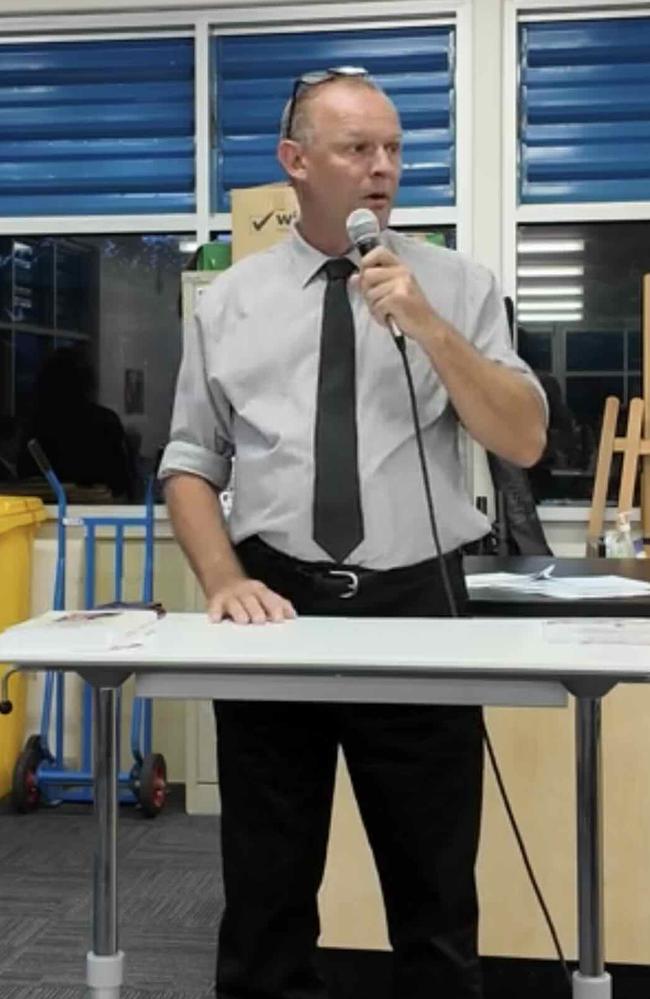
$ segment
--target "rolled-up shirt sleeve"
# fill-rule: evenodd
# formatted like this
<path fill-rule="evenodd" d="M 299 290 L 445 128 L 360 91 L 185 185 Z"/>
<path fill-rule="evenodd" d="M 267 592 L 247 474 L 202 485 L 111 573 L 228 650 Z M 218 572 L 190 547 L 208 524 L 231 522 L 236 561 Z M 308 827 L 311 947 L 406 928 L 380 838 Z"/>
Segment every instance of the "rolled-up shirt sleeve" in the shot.
<path fill-rule="evenodd" d="M 486 268 L 476 266 L 475 273 L 476 279 L 468 289 L 470 306 L 469 338 L 478 351 L 486 357 L 496 362 L 521 373 L 533 387 L 538 394 L 548 421 L 548 402 L 543 388 L 528 364 L 518 355 L 512 343 L 504 302 L 494 277 Z"/>
<path fill-rule="evenodd" d="M 198 311 L 194 323 L 185 331 L 182 358 L 178 376 L 169 441 L 164 451 L 157 477 L 162 480 L 179 473 L 190 473 L 206 479 L 218 490 L 224 489 L 230 480 L 234 450 L 231 427 L 231 407 L 217 380 L 212 378 L 208 381 L 205 359 L 205 320 Z"/>

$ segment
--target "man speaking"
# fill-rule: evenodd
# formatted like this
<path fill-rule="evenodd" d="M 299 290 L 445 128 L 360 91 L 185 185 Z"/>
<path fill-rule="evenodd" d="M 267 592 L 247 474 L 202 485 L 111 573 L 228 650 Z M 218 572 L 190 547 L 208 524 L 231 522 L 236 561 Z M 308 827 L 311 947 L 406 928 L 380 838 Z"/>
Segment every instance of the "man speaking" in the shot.
<path fill-rule="evenodd" d="M 453 603 L 462 614 L 465 594 L 458 548 L 486 533 L 487 524 L 465 493 L 458 438 L 459 424 L 490 451 L 523 466 L 539 458 L 545 443 L 545 403 L 537 381 L 511 348 L 501 298 L 491 273 L 456 254 L 386 230 L 401 170 L 401 128 L 394 105 L 363 70 L 346 67 L 307 74 L 297 81 L 283 117 L 278 156 L 299 198 L 300 220 L 286 241 L 233 265 L 202 297 L 195 332 L 184 344 L 171 432 L 160 472 L 175 533 L 204 591 L 211 618 L 246 624 L 281 622 L 297 613 L 333 616 L 449 616 Z M 379 874 L 394 957 L 392 995 L 397 999 L 463 999 L 481 996 L 474 869 L 480 822 L 482 767 L 481 713 L 474 707 L 217 702 L 225 905 L 219 940 L 216 999 L 326 999 L 315 965 L 319 925 L 316 899 L 325 861 L 338 746 L 342 747 Z M 440 552 L 434 544 L 406 378 L 394 334 L 399 334 L 412 377 L 437 524 Z M 351 245 L 345 222 L 358 208 L 372 211 L 382 231 L 380 244 L 363 256 Z M 223 521 L 218 495 L 229 481 L 233 454 L 236 458 L 236 486 L 229 524 Z"/>

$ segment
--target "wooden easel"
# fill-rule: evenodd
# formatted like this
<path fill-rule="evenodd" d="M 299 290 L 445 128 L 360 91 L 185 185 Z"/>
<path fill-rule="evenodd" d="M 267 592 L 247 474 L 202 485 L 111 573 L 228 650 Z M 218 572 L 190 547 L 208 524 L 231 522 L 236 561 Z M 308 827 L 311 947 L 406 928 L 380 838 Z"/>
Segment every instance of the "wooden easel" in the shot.
<path fill-rule="evenodd" d="M 616 428 L 620 405 L 618 398 L 611 396 L 607 398 L 603 417 L 587 536 L 587 554 L 593 553 L 603 532 L 607 492 L 612 460 L 615 453 L 623 453 L 617 508 L 617 513 L 629 513 L 632 509 L 637 473 L 641 475 L 640 512 L 645 555 L 650 557 L 650 274 L 645 274 L 643 280 L 643 397 L 630 400 L 626 433 L 621 437 L 616 437 Z"/>

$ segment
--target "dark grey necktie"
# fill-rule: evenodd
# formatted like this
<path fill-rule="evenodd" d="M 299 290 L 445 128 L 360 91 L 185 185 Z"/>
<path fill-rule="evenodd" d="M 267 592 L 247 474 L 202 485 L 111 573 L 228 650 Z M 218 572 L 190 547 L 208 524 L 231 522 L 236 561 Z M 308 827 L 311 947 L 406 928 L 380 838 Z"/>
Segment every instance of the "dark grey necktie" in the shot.
<path fill-rule="evenodd" d="M 353 318 L 347 290 L 347 280 L 356 267 L 347 257 L 327 261 L 322 268 L 328 277 L 324 300 L 318 382 L 314 450 L 315 470 L 313 512 L 313 539 L 337 562 L 341 562 L 363 540 L 363 522 L 360 497 L 357 446 L 355 352 L 355 335 Z"/>

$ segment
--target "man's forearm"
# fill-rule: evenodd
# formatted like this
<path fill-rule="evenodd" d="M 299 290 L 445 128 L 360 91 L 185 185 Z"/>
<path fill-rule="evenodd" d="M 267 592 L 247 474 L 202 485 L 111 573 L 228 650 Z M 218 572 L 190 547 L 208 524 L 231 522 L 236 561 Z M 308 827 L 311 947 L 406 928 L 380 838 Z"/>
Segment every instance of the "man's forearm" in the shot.
<path fill-rule="evenodd" d="M 455 330 L 436 317 L 427 336 L 418 339 L 449 392 L 451 400 L 460 420 L 472 437 L 488 450 L 518 465 L 526 467 L 535 463 L 541 456 L 546 442 L 545 418 L 542 401 L 533 387 L 522 374 L 485 358 Z"/>
<path fill-rule="evenodd" d="M 218 495 L 208 482 L 197 476 L 185 473 L 179 473 L 170 477 L 165 483 L 164 490 L 166 502 L 175 535 L 208 599 L 218 590 L 232 580 L 246 576 L 237 559 L 230 540 Z"/>

